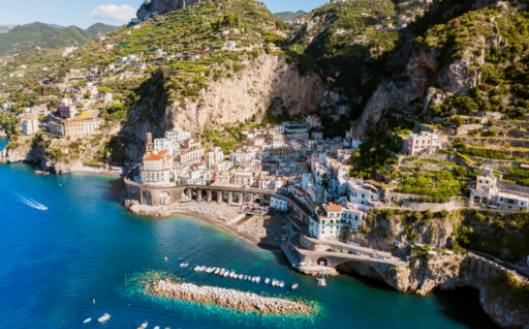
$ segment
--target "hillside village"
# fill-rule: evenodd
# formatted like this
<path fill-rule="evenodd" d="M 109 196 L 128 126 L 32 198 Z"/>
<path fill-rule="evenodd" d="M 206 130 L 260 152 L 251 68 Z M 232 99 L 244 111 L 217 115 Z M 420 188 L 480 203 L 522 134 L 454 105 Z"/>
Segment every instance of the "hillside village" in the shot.
<path fill-rule="evenodd" d="M 510 271 L 519 280 L 526 280 L 529 269 L 529 221 L 529 132 L 527 104 L 529 17 L 523 3 L 504 1 L 453 5 L 444 1 L 333 1 L 288 23 L 280 22 L 260 3 L 250 0 L 173 2 L 177 9 L 157 8 L 157 1 L 144 3 L 140 15 L 129 24 L 78 49 L 46 51 L 39 48 L 31 65 L 16 53 L 0 57 L 0 127 L 10 139 L 9 147 L 0 154 L 0 162 L 28 161 L 41 170 L 55 173 L 84 172 L 117 175 L 159 195 L 132 201 L 155 210 L 170 209 L 194 202 L 192 193 L 172 201 L 165 188 L 223 188 L 267 192 L 269 199 L 227 199 L 231 211 L 243 216 L 265 209 L 272 218 L 294 218 L 282 227 L 288 234 L 279 241 L 286 254 L 296 249 L 298 259 L 288 259 L 300 269 L 304 253 L 318 252 L 318 248 L 347 257 L 368 251 L 372 258 L 398 264 L 410 264 L 409 281 L 416 275 L 443 285 L 420 271 L 447 259 L 463 264 L 469 252 Z M 311 274 L 332 272 L 326 261 L 305 266 Z M 200 191 L 197 202 L 206 207 Z M 380 278 L 361 268 L 356 271 Z M 491 288 L 483 283 L 477 290 Z M 271 77 L 259 71 L 269 69 Z"/>

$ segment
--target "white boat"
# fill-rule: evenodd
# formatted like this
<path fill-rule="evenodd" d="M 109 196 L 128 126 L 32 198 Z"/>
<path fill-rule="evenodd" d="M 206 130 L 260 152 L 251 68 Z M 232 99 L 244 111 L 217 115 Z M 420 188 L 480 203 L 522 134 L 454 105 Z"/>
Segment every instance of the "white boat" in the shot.
<path fill-rule="evenodd" d="M 140 325 L 136 328 L 138 329 L 146 329 L 149 325 L 150 324 L 146 321 L 144 322 Z"/>
<path fill-rule="evenodd" d="M 155 326 L 154 329 L 160 329 L 160 326 Z"/>
<path fill-rule="evenodd" d="M 294 283 L 293 285 L 292 283 L 291 289 L 294 290 L 298 289 L 299 287 L 300 286 L 296 283 Z"/>
<path fill-rule="evenodd" d="M 265 281 L 264 281 L 266 285 L 270 284 L 270 279 L 269 278 L 265 278 Z"/>
<path fill-rule="evenodd" d="M 98 318 L 97 321 L 102 324 L 103 324 L 109 321 L 111 317 L 111 315 L 107 313 L 105 313 L 105 314 Z"/>
<path fill-rule="evenodd" d="M 92 320 L 91 316 L 90 318 L 86 318 L 83 322 L 83 324 L 87 324 L 91 322 Z"/>
<path fill-rule="evenodd" d="M 322 287 L 326 287 L 327 283 L 326 285 L 326 279 L 323 277 L 319 278 L 317 280 L 317 286 Z"/>

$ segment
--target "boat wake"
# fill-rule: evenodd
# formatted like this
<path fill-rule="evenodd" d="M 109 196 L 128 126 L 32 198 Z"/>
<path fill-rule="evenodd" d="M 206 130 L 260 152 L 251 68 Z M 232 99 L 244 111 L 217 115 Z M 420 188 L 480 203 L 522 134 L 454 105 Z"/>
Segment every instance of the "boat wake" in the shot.
<path fill-rule="evenodd" d="M 18 198 L 19 202 L 31 208 L 41 211 L 47 211 L 48 209 L 48 207 L 41 203 L 33 199 L 24 197 L 20 195 L 18 195 Z"/>

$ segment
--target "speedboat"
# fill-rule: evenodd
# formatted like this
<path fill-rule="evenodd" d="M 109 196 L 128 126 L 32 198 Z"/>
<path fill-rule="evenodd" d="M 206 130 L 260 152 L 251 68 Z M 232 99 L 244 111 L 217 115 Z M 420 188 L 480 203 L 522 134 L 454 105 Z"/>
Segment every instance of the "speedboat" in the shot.
<path fill-rule="evenodd" d="M 140 325 L 136 328 L 138 329 L 146 329 L 148 327 L 149 323 L 146 321 L 144 322 Z"/>
<path fill-rule="evenodd" d="M 98 318 L 97 321 L 102 324 L 103 324 L 109 321 L 111 317 L 111 315 L 107 313 L 105 313 L 105 314 Z"/>
<path fill-rule="evenodd" d="M 86 318 L 83 322 L 83 324 L 87 324 L 91 322 L 92 320 L 91 316 L 90 318 Z"/>

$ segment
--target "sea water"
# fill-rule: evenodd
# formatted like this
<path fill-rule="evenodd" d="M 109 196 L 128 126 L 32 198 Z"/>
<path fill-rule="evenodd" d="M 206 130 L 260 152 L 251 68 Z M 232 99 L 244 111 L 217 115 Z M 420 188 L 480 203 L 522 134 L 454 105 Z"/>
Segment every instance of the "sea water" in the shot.
<path fill-rule="evenodd" d="M 479 309 L 477 296 L 471 291 L 423 297 L 398 293 L 381 285 L 346 276 L 328 279 L 328 287 L 316 287 L 315 279 L 293 272 L 280 254 L 256 248 L 197 219 L 176 216 L 169 219 L 151 219 L 129 215 L 118 202 L 119 184 L 110 179 L 83 175 L 37 176 L 26 165 L 2 165 L 0 171 L 0 324 L 7 328 L 76 328 L 101 327 L 94 321 L 107 312 L 112 317 L 104 326 L 108 328 L 135 328 L 144 321 L 149 321 L 150 327 L 193 328 L 217 329 L 222 328 L 348 328 L 394 328 L 401 329 L 493 328 L 491 322 Z M 141 277 L 160 272 L 170 273 L 189 282 L 231 288 L 274 296 L 305 300 L 317 306 L 317 314 L 312 317 L 274 317 L 242 314 L 224 309 L 148 297 L 142 289 Z M 223 267 L 241 273 L 281 279 L 288 284 L 299 283 L 300 289 L 293 291 L 194 273 L 192 269 L 196 264 Z M 48 209 L 39 210 L 21 201 L 20 196 L 43 205 Z M 180 261 L 190 262 L 190 268 L 179 268 Z M 92 317 L 92 323 L 83 326 L 83 320 Z"/>

